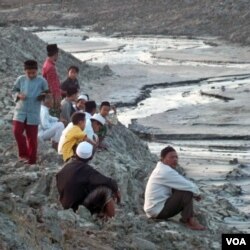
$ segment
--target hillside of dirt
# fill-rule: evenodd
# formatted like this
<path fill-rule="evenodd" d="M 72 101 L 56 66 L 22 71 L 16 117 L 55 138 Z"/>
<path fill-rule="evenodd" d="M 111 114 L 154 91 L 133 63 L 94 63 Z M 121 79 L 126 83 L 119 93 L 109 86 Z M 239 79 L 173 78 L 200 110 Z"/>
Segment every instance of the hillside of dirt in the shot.
<path fill-rule="evenodd" d="M 230 0 L 221 1 L 213 0 L 153 0 L 129 0 L 125 1 L 121 0 L 107 0 L 103 1 L 93 0 L 59 0 L 55 1 L 43 0 L 39 1 L 21 0 L 11 0 L 13 1 L 2 0 L 0 6 L 0 21 L 1 25 L 6 25 L 10 23 L 14 23 L 20 25 L 58 25 L 62 26 L 69 25 L 76 26 L 93 25 L 96 31 L 103 32 L 110 34 L 117 32 L 121 34 L 156 34 L 175 35 L 198 36 L 218 36 L 230 41 L 245 44 L 250 44 L 250 12 L 249 8 L 250 4 L 250 0 L 240 0 L 236 1 Z"/>

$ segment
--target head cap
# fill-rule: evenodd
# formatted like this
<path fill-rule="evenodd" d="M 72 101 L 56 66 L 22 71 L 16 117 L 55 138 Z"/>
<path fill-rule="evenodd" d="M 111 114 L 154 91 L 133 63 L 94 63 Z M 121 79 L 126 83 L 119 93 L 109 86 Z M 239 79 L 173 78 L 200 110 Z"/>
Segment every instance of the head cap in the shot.
<path fill-rule="evenodd" d="M 95 114 L 89 119 L 97 121 L 103 126 L 105 123 L 105 119 L 102 115 L 98 114 Z"/>
<path fill-rule="evenodd" d="M 76 153 L 78 157 L 84 159 L 88 159 L 92 157 L 93 151 L 93 147 L 90 143 L 83 141 L 85 142 L 82 142 L 77 146 Z"/>

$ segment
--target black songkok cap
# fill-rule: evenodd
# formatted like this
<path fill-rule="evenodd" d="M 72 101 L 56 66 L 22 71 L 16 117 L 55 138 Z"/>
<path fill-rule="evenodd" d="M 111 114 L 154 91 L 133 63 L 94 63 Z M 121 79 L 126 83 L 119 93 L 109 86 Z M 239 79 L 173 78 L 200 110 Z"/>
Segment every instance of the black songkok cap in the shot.
<path fill-rule="evenodd" d="M 47 47 L 47 52 L 48 56 L 52 56 L 56 54 L 57 52 L 58 54 L 58 49 L 57 44 L 48 44 Z"/>
<path fill-rule="evenodd" d="M 173 147 L 169 146 L 165 147 L 165 148 L 161 150 L 161 158 L 164 158 L 167 154 L 171 152 L 175 152 L 176 151 Z"/>
<path fill-rule="evenodd" d="M 24 68 L 25 70 L 30 69 L 36 69 L 37 70 L 38 69 L 38 65 L 36 61 L 34 60 L 28 60 L 24 62 Z"/>

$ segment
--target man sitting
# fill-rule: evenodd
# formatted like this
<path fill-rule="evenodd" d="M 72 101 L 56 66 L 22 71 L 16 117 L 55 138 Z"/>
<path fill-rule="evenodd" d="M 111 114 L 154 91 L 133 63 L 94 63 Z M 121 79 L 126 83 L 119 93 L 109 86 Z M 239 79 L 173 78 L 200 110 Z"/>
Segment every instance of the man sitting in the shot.
<path fill-rule="evenodd" d="M 115 201 L 120 202 L 120 195 L 116 181 L 103 175 L 97 171 L 89 165 L 88 166 L 88 161 L 92 159 L 93 155 L 93 146 L 86 142 L 81 142 L 78 146 L 76 150 L 76 157 L 71 159 L 64 166 L 56 176 L 57 186 L 59 193 L 60 197 L 60 201 L 65 210 L 66 209 L 72 208 L 75 212 L 81 204 L 89 209 L 92 214 L 97 214 L 106 218 L 114 217 L 115 213 Z"/>
<path fill-rule="evenodd" d="M 168 146 L 161 151 L 161 161 L 158 162 L 149 179 L 146 187 L 145 196 L 144 210 L 147 216 L 152 218 L 161 219 L 167 219 L 181 213 L 181 222 L 185 223 L 185 225 L 191 229 L 196 230 L 203 230 L 206 228 L 200 224 L 194 219 L 193 204 L 193 198 L 198 201 L 201 199 L 198 187 L 192 182 L 188 180 L 178 173 L 175 169 L 178 163 L 178 157 L 176 152 L 174 148 Z"/>
<path fill-rule="evenodd" d="M 60 139 L 62 132 L 64 129 L 64 125 L 63 123 L 59 121 L 57 117 L 54 117 L 49 114 L 49 109 L 53 107 L 53 100 L 52 96 L 47 94 L 44 98 L 44 99 L 41 106 L 40 115 L 40 120 L 38 136 L 40 140 L 51 140 L 52 144 L 52 147 L 57 150 L 58 143 Z"/>
<path fill-rule="evenodd" d="M 89 99 L 87 94 L 85 95 L 86 94 L 83 94 L 79 95 L 75 104 L 73 104 L 73 106 L 76 112 L 77 111 L 85 112 L 85 104 Z"/>
<path fill-rule="evenodd" d="M 85 126 L 85 114 L 81 112 L 77 112 L 72 115 L 72 125 L 69 129 L 65 130 L 64 130 L 59 142 L 58 150 L 59 154 L 63 154 L 63 160 L 65 161 L 69 160 L 73 155 L 74 157 L 76 147 L 80 142 L 87 139 L 87 137 L 83 130 Z"/>

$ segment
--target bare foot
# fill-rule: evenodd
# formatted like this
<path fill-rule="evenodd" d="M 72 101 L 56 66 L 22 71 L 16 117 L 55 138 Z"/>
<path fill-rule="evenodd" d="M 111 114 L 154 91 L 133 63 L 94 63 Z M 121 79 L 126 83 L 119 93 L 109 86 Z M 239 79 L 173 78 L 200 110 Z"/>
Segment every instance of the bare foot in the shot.
<path fill-rule="evenodd" d="M 193 230 L 206 230 L 206 227 L 200 224 L 198 224 L 200 223 L 193 218 L 190 218 L 185 224 L 187 227 Z"/>

